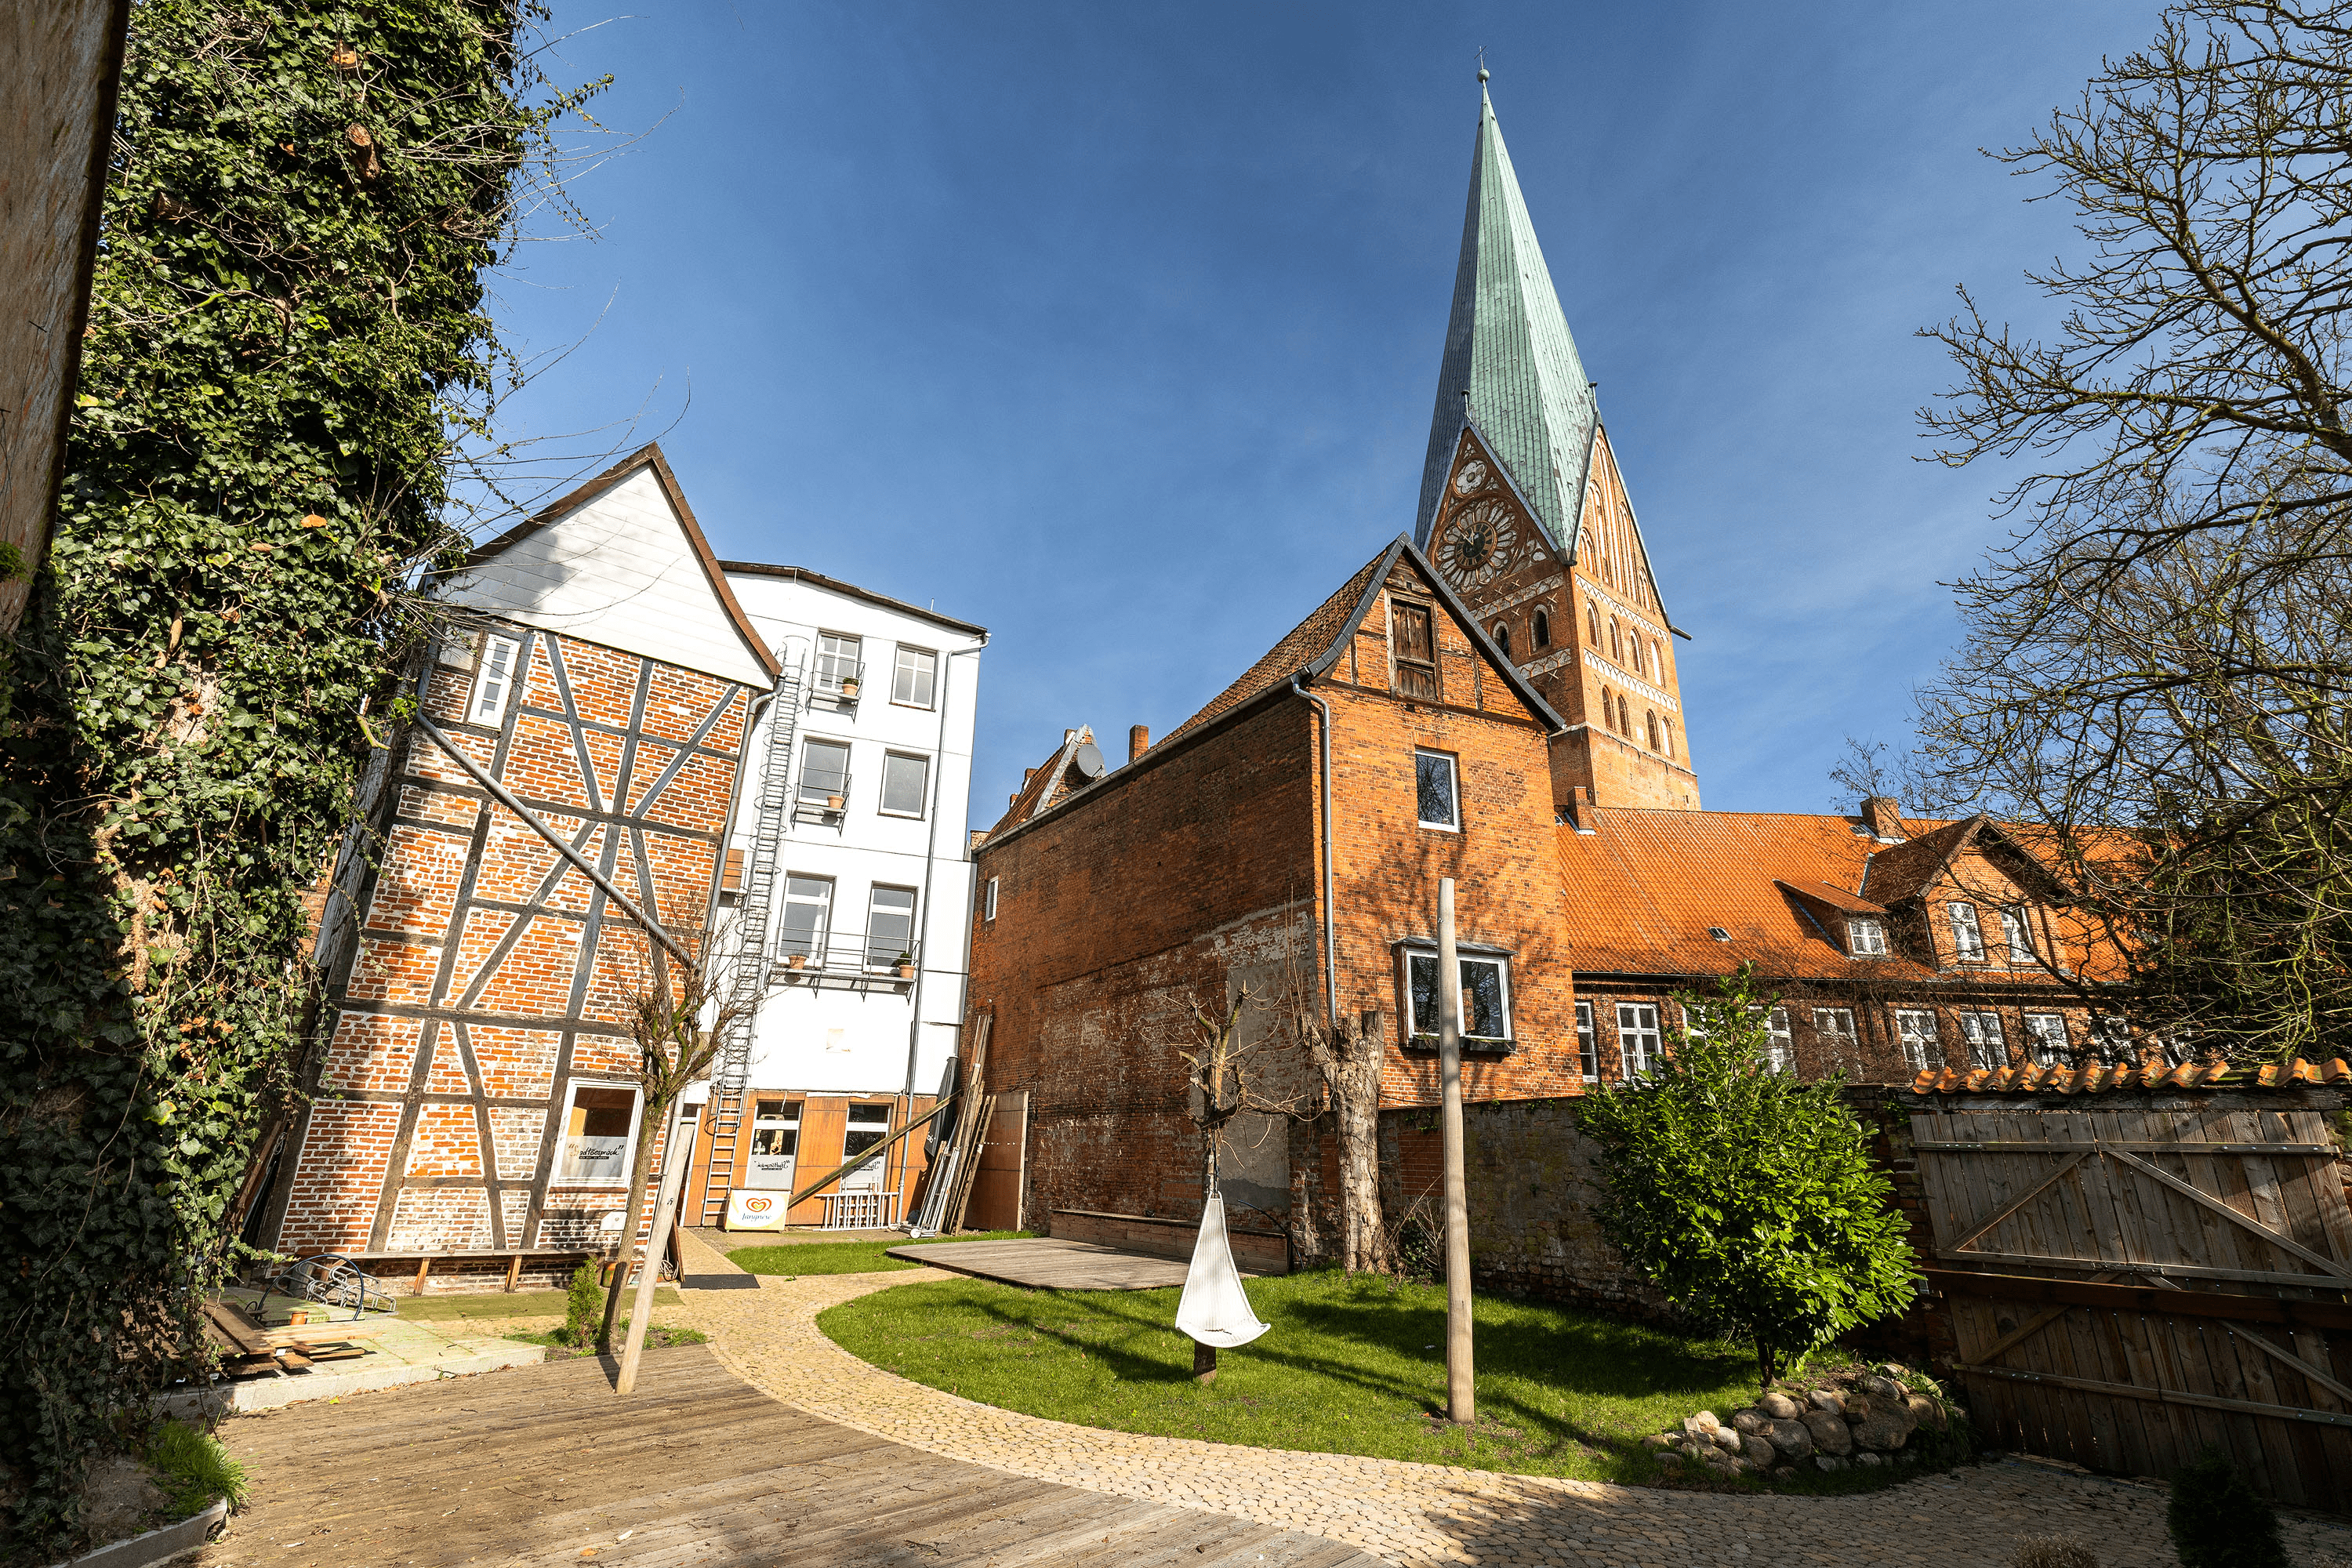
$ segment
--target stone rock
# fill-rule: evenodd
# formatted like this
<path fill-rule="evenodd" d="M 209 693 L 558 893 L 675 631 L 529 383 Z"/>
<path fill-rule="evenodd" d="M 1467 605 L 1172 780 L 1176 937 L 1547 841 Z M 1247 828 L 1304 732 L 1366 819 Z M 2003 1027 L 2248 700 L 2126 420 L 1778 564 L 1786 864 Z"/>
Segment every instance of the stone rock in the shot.
<path fill-rule="evenodd" d="M 1851 1434 L 1855 1446 L 1864 1450 L 1887 1452 L 1902 1447 L 1915 1426 L 1907 1410 L 1899 1413 L 1893 1411 L 1873 1414 L 1852 1426 Z"/>
<path fill-rule="evenodd" d="M 1908 1396 L 1905 1404 L 1916 1426 L 1940 1433 L 1946 1430 L 1948 1424 L 1947 1415 L 1937 1402 L 1924 1395 L 1915 1394 Z"/>
<path fill-rule="evenodd" d="M 1898 1380 L 1907 1380 L 1914 1375 L 1906 1367 L 1899 1363 L 1888 1363 L 1884 1364 L 1883 1370 L 1886 1376 Z"/>
<path fill-rule="evenodd" d="M 1865 1452 L 1854 1456 L 1854 1462 L 1862 1466 L 1877 1467 L 1886 1464 L 1887 1460 L 1876 1452 Z"/>
<path fill-rule="evenodd" d="M 1859 1422 L 1868 1417 L 1872 1414 L 1873 1405 L 1867 1396 L 1860 1394 L 1849 1394 L 1842 1397 L 1842 1408 L 1839 1413 L 1850 1423 Z"/>
<path fill-rule="evenodd" d="M 1841 1416 L 1830 1410 L 1818 1409 L 1808 1412 L 1801 1419 L 1816 1447 L 1828 1456 L 1842 1457 L 1853 1451 L 1853 1443 L 1850 1429 Z"/>
<path fill-rule="evenodd" d="M 1783 1463 L 1772 1469 L 1770 1475 L 1775 1480 L 1785 1480 L 1792 1479 L 1797 1473 L 1796 1466 Z"/>
<path fill-rule="evenodd" d="M 1744 1408 L 1734 1413 L 1730 1424 L 1732 1428 L 1744 1436 L 1760 1433 L 1770 1418 L 1755 1408 Z"/>
<path fill-rule="evenodd" d="M 1726 1428 L 1717 1427 L 1710 1434 L 1717 1447 L 1726 1453 L 1737 1455 L 1742 1450 L 1743 1437 L 1736 1432 Z"/>
<path fill-rule="evenodd" d="M 1808 1396 L 1811 1408 L 1834 1414 L 1843 1414 L 1843 1402 L 1838 1394 L 1828 1390 L 1814 1390 Z"/>
<path fill-rule="evenodd" d="M 1814 1446 L 1811 1431 L 1804 1422 L 1795 1419 L 1779 1419 L 1769 1423 L 1764 1435 L 1778 1451 L 1793 1458 L 1802 1458 L 1812 1454 Z"/>
<path fill-rule="evenodd" d="M 1801 1407 L 1797 1402 L 1780 1393 L 1767 1393 L 1758 1401 L 1758 1408 L 1767 1416 L 1776 1421 L 1791 1420 L 1799 1416 Z"/>
<path fill-rule="evenodd" d="M 1645 1447 L 1654 1450 L 1672 1447 L 1674 1442 L 1674 1434 L 1657 1434 L 1643 1439 Z"/>
<path fill-rule="evenodd" d="M 1778 1460 L 1778 1451 L 1774 1444 L 1761 1435 L 1748 1434 L 1741 1438 L 1743 1458 L 1751 1465 L 1759 1468 L 1769 1468 Z"/>
<path fill-rule="evenodd" d="M 1891 1378 L 1881 1375 L 1870 1375 L 1860 1380 L 1858 1386 L 1866 1394 L 1887 1401 L 1899 1403 L 1903 1396 L 1903 1392 Z"/>
<path fill-rule="evenodd" d="M 1660 1467 L 1669 1473 L 1679 1473 L 1684 1467 L 1684 1458 L 1679 1452 L 1670 1449 L 1661 1453 L 1656 1457 Z"/>
<path fill-rule="evenodd" d="M 1685 1418 L 1681 1425 L 1681 1429 L 1685 1435 L 1696 1440 L 1703 1441 L 1711 1440 L 1706 1437 L 1708 1427 L 1702 1426 L 1696 1415 Z"/>
<path fill-rule="evenodd" d="M 1697 1413 L 1691 1418 L 1701 1430 L 1713 1431 L 1720 1428 L 1721 1423 L 1712 1411 L 1704 1410 Z"/>
<path fill-rule="evenodd" d="M 1816 1457 L 1815 1463 L 1822 1471 L 1838 1471 L 1847 1468 L 1847 1462 L 1844 1458 L 1824 1455 Z"/>

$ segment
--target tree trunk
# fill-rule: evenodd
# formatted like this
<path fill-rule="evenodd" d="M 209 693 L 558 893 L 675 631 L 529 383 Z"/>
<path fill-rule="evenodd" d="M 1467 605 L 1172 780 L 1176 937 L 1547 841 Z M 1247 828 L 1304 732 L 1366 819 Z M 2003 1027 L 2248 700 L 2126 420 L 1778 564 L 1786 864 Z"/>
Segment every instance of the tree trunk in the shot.
<path fill-rule="evenodd" d="M 1386 1272 L 1391 1255 L 1381 1212 L 1378 1162 L 1378 1121 L 1380 1071 L 1386 1047 L 1385 1014 L 1376 1009 L 1360 1014 L 1352 1028 L 1343 1030 L 1324 1067 L 1338 1129 L 1342 1267 L 1349 1272 Z"/>
<path fill-rule="evenodd" d="M 632 1179 L 616 1260 L 610 1282 L 598 1342 L 599 1354 L 614 1354 L 614 1338 L 630 1262 L 635 1258 L 637 1222 L 652 1194 L 648 1171 L 661 1116 L 667 1114 L 667 1107 L 657 1110 L 649 1104 L 643 1108 L 631 1168 Z M 652 1243 L 659 1238 L 648 1236 L 648 1258 Z"/>

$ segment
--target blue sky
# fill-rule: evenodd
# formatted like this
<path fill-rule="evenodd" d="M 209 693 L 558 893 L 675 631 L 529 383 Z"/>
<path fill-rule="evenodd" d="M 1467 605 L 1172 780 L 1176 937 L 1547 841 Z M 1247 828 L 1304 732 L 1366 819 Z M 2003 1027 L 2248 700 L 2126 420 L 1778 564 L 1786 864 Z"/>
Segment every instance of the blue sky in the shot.
<path fill-rule="evenodd" d="M 1913 411 L 1948 384 L 1947 362 L 1913 331 L 1948 314 L 1962 280 L 1997 314 L 2038 328 L 2050 313 L 2018 274 L 2073 243 L 2067 215 L 1976 151 L 2021 139 L 2098 66 L 2153 32 L 2152 4 L 1218 5 L 787 4 L 721 0 L 611 19 L 562 43 L 557 76 L 616 75 L 599 119 L 647 135 L 572 186 L 599 237 L 527 247 L 495 289 L 509 338 L 531 351 L 578 346 L 509 409 L 517 431 L 658 435 L 719 554 L 807 566 L 989 626 L 972 821 L 982 826 L 1068 725 L 1090 721 L 1117 755 L 1131 722 L 1164 734 L 1412 521 L 1459 242 L 1485 45 L 1498 117 L 1677 624 L 1689 743 L 1710 808 L 1819 811 L 1832 800 L 1825 772 L 1848 733 L 1901 741 L 1910 698 L 1954 640 L 1948 581 L 2006 535 L 1989 501 L 2000 476 L 1921 464 Z M 559 27 L 613 16 L 565 0 Z"/>

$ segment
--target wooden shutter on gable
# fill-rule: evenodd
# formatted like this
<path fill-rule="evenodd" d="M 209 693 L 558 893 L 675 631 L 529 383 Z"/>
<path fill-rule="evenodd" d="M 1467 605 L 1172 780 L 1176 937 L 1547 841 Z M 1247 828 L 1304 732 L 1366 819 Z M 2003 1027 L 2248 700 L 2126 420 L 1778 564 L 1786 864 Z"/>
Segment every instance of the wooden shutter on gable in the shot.
<path fill-rule="evenodd" d="M 1393 653 L 1397 672 L 1397 689 L 1400 694 L 1410 699 L 1435 701 L 1442 699 L 1437 669 L 1432 609 L 1428 605 L 1391 600 L 1391 622 L 1393 629 Z"/>

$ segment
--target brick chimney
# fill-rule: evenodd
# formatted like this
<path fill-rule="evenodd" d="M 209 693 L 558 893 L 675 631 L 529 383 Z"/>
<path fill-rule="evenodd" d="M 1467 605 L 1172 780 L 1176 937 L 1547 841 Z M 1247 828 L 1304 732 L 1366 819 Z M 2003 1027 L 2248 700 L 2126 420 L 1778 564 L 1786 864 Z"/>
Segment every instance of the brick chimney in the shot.
<path fill-rule="evenodd" d="M 1147 726 L 1138 724 L 1130 726 L 1129 733 L 1129 763 L 1133 763 L 1148 750 L 1150 743 L 1150 731 Z"/>
<path fill-rule="evenodd" d="M 1580 833 L 1595 832 L 1598 828 L 1593 819 L 1594 798 L 1591 786 L 1572 786 L 1568 798 L 1560 804 L 1560 819 Z"/>
<path fill-rule="evenodd" d="M 1899 802 L 1890 797 L 1873 796 L 1864 798 L 1860 804 L 1860 814 L 1865 826 L 1874 837 L 1883 840 L 1900 840 L 1908 837 L 1902 815 Z"/>

